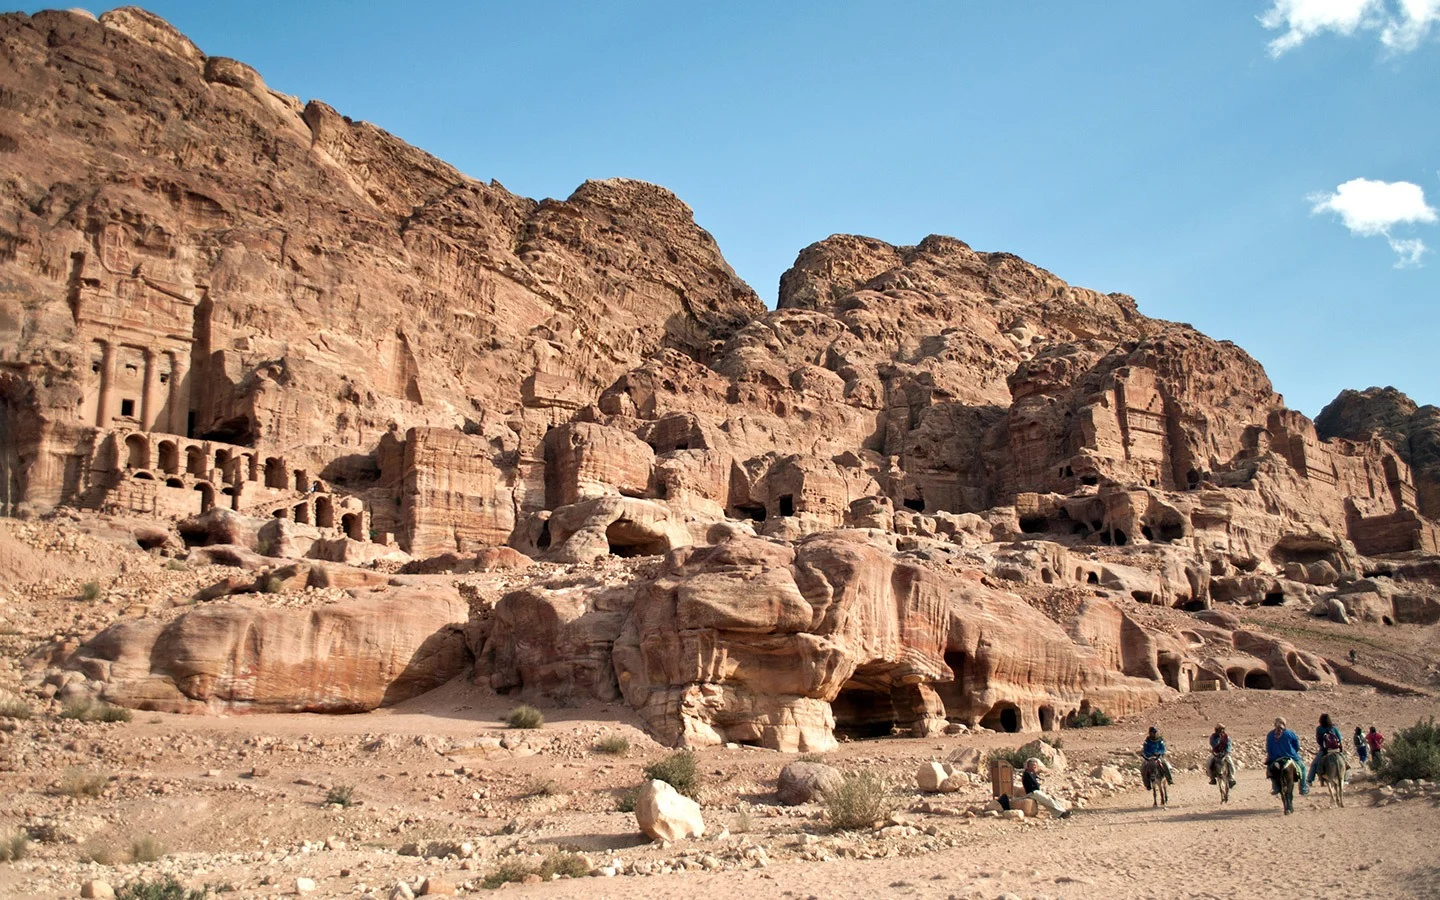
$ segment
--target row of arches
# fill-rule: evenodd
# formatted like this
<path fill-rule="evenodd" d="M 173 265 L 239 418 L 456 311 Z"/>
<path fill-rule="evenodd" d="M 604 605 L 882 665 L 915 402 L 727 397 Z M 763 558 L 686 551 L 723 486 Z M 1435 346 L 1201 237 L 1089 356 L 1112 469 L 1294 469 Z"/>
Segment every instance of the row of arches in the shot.
<path fill-rule="evenodd" d="M 263 482 L 265 487 L 280 490 L 313 491 L 320 489 L 320 482 L 302 468 L 289 468 L 282 457 L 268 457 L 261 461 L 255 454 L 242 448 L 201 443 L 186 443 L 178 439 L 164 438 L 155 445 L 152 459 L 151 436 L 143 432 L 130 432 L 123 440 L 124 467 L 133 471 L 153 469 L 166 476 L 185 474 L 210 481 L 213 472 L 219 471 L 224 482 L 234 485 L 244 482 Z"/>

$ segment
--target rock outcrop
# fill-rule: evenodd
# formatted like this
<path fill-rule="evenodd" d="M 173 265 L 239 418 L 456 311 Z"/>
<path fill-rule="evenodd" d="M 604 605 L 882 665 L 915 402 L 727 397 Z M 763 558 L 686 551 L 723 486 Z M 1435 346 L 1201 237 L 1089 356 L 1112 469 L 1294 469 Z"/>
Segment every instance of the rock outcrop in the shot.
<path fill-rule="evenodd" d="M 396 568 L 447 585 L 446 576 L 505 569 L 505 587 L 466 606 L 448 592 L 296 611 L 225 605 L 223 598 L 269 584 L 240 574 L 200 592 L 208 605 L 169 621 L 142 618 L 98 635 L 69 661 L 115 702 L 166 709 L 368 709 L 466 669 L 497 691 L 626 701 L 661 740 L 823 750 L 838 738 L 974 727 L 1049 731 L 1095 709 L 1124 715 L 1193 689 L 1308 688 L 1336 681 L 1326 662 L 1218 614 L 1223 604 L 1339 609 L 1347 621 L 1429 622 L 1440 607 L 1440 414 L 1389 389 L 1344 394 L 1314 422 L 1285 406 L 1259 363 L 1235 345 L 1141 314 L 1132 297 L 1080 289 L 1021 259 L 933 234 L 912 247 L 838 234 L 802 249 L 767 311 L 681 201 L 661 187 L 628 180 L 587 181 L 565 200 L 530 200 L 469 177 L 374 126 L 270 90 L 252 67 L 205 52 L 152 13 L 125 7 L 95 18 L 72 12 L 0 15 L 0 422 L 0 515 L 43 515 L 65 506 L 127 514 L 154 550 L 243 569 L 286 585 L 376 587 Z M 648 557 L 617 579 L 594 576 L 613 558 Z"/>

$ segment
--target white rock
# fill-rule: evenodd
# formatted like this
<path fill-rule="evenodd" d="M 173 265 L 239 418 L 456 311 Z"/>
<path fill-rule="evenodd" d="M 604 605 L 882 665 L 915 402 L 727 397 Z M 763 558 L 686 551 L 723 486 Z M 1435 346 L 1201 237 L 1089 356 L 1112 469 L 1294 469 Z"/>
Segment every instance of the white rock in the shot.
<path fill-rule="evenodd" d="M 95 898 L 95 900 L 113 900 L 116 895 L 112 886 L 103 880 L 91 880 L 82 884 L 79 895 L 83 898 Z"/>
<path fill-rule="evenodd" d="M 688 837 L 704 836 L 705 828 L 699 805 L 694 801 L 680 794 L 668 783 L 657 780 L 650 780 L 641 787 L 635 803 L 635 813 L 640 830 L 654 841 L 673 841 Z"/>
<path fill-rule="evenodd" d="M 299 877 L 295 879 L 294 888 L 296 894 L 303 894 L 315 891 L 317 886 L 313 879 L 305 877 Z"/>
<path fill-rule="evenodd" d="M 949 776 L 944 766 L 937 762 L 931 761 L 920 765 L 916 773 L 916 779 L 919 790 L 926 792 L 937 792 L 941 790 L 941 786 Z"/>

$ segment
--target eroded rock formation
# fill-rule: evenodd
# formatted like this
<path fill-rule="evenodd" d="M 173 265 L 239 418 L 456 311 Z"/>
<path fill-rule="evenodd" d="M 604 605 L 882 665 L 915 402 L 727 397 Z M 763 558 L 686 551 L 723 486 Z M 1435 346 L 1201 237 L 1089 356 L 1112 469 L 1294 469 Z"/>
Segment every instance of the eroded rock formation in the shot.
<path fill-rule="evenodd" d="M 661 187 L 630 181 L 589 181 L 564 200 L 533 201 L 468 177 L 370 125 L 269 90 L 251 67 L 204 53 L 157 16 L 129 7 L 98 18 L 63 12 L 0 16 L 0 507 L 0 514 L 41 515 L 64 505 L 143 516 L 156 524 L 150 547 L 267 572 L 284 587 L 405 562 L 413 573 L 513 570 L 525 584 L 475 615 L 464 634 L 477 676 L 498 690 L 626 701 L 666 741 L 822 748 L 842 736 L 972 726 L 1047 730 L 1088 709 L 1131 712 L 1188 689 L 1303 688 L 1336 680 L 1326 662 L 1215 614 L 1217 604 L 1292 604 L 1398 621 L 1427 621 L 1440 578 L 1435 413 L 1390 390 L 1341 395 L 1316 424 L 1285 406 L 1258 363 L 1235 345 L 1141 314 L 1132 298 L 1080 289 L 1016 257 L 933 235 L 910 247 L 839 234 L 805 248 L 781 280 L 778 309 L 766 311 L 682 202 Z M 451 599 L 406 612 L 378 603 L 297 614 L 222 607 L 195 610 L 169 624 L 127 623 L 94 639 L 71 660 L 115 701 L 168 708 L 364 709 L 456 670 Z M 618 582 L 590 579 L 584 569 L 610 557 L 652 557 Z M 321 655 L 339 656 L 354 690 L 324 694 Z M 1157 606 L 1209 616 L 1167 629 L 1146 617 Z M 271 635 L 253 660 L 251 635 Z"/>

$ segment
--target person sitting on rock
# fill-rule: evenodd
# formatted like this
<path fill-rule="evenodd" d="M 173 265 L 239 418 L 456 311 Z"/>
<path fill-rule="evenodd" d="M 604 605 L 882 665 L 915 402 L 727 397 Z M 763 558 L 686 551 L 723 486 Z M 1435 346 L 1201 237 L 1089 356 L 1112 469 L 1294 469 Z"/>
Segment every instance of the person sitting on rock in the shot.
<path fill-rule="evenodd" d="M 1222 769 L 1222 763 L 1230 751 L 1230 740 L 1223 724 L 1216 724 L 1215 729 L 1209 739 L 1212 755 L 1209 760 L 1208 767 L 1210 784 L 1215 784 Z M 1229 779 L 1230 787 L 1235 787 L 1235 781 L 1233 777 Z"/>
<path fill-rule="evenodd" d="M 1041 760 L 1033 757 L 1026 760 L 1022 773 L 1022 786 L 1025 792 L 1025 799 L 1032 799 L 1039 805 L 1046 808 L 1063 819 L 1070 816 L 1068 805 L 1046 793 L 1041 787 L 1038 775 L 1042 767 Z"/>
<path fill-rule="evenodd" d="M 1173 773 L 1165 758 L 1166 752 L 1165 743 L 1156 726 L 1149 726 L 1147 737 L 1142 747 L 1142 758 L 1146 760 L 1157 760 L 1169 784 L 1174 785 Z M 1143 778 L 1145 789 L 1150 789 L 1149 778 Z M 1142 766 L 1142 776 L 1145 771 Z"/>
<path fill-rule="evenodd" d="M 1315 734 L 1317 746 L 1317 752 L 1310 765 L 1306 779 L 1307 783 L 1313 784 L 1320 761 L 1329 753 L 1343 753 L 1343 738 L 1338 728 L 1334 726 L 1329 713 L 1322 713 Z"/>
<path fill-rule="evenodd" d="M 1286 721 L 1283 717 L 1276 717 L 1274 729 L 1267 734 L 1265 768 L 1268 774 L 1271 770 L 1271 766 L 1283 759 L 1293 760 L 1297 774 L 1305 772 L 1305 765 L 1300 754 L 1300 742 L 1297 734 L 1288 728 Z M 1300 777 L 1299 784 L 1302 795 L 1309 794 L 1309 784 L 1306 779 Z M 1272 776 L 1272 794 L 1279 794 L 1279 788 Z"/>

